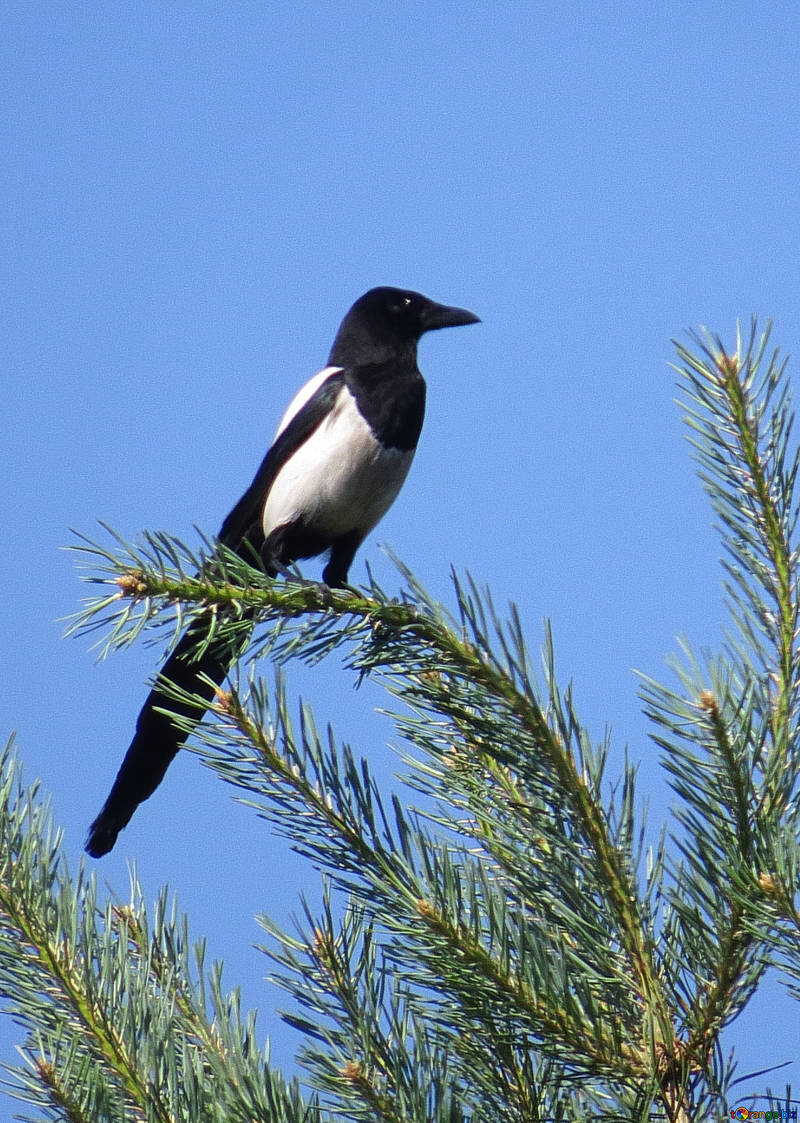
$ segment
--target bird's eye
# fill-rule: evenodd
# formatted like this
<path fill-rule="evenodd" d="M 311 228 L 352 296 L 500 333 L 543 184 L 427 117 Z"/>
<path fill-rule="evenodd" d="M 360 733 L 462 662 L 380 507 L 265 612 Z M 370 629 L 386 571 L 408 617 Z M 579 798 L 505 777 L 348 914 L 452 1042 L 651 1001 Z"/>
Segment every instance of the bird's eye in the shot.
<path fill-rule="evenodd" d="M 393 316 L 397 316 L 404 317 L 408 312 L 416 307 L 416 302 L 413 294 L 405 293 L 407 294 L 398 294 L 391 306 L 390 311 Z"/>

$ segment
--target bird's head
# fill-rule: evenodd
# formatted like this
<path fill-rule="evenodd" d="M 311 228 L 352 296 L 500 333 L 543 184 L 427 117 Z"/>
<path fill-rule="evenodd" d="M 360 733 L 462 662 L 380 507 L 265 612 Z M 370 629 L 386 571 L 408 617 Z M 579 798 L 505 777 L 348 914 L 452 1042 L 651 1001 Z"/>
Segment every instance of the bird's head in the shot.
<path fill-rule="evenodd" d="M 418 292 L 390 287 L 378 287 L 370 290 L 356 301 L 345 316 L 333 344 L 329 359 L 330 365 L 342 366 L 383 361 L 396 357 L 415 356 L 418 340 L 426 331 L 481 322 L 477 316 L 465 309 L 436 303 Z"/>

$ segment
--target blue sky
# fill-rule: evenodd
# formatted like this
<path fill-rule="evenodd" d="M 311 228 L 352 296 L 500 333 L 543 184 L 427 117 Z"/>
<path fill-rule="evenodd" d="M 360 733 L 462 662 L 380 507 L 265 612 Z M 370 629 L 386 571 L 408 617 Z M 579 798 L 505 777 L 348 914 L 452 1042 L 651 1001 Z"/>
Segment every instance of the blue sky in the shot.
<path fill-rule="evenodd" d="M 490 585 L 498 604 L 516 600 L 534 650 L 550 617 L 562 680 L 573 679 L 579 710 L 599 739 L 608 721 L 619 749 L 628 743 L 657 824 L 670 798 L 638 707 L 633 667 L 658 677 L 679 633 L 698 646 L 717 644 L 723 624 L 717 542 L 681 429 L 668 340 L 701 323 L 731 340 L 737 317 L 775 318 L 775 342 L 790 351 L 800 336 L 800 133 L 797 5 L 737 3 L 403 3 L 60 3 L 6 8 L 0 52 L 2 99 L 2 360 L 8 394 L 3 441 L 2 664 L 6 669 L 0 733 L 16 729 L 28 779 L 42 777 L 73 864 L 125 750 L 157 653 L 142 647 L 96 666 L 86 643 L 64 641 L 61 622 L 84 593 L 68 553 L 69 527 L 92 535 L 100 518 L 127 536 L 155 527 L 191 537 L 194 524 L 212 534 L 249 482 L 293 391 L 323 364 L 340 318 L 354 299 L 374 284 L 403 284 L 478 312 L 482 326 L 425 338 L 419 360 L 429 384 L 428 413 L 417 459 L 399 501 L 362 549 L 351 576 L 359 582 L 366 558 L 390 587 L 399 581 L 377 545 L 388 541 L 426 585 L 450 604 L 450 563 Z M 254 912 L 290 918 L 302 890 L 315 897 L 319 878 L 187 753 L 97 871 L 124 896 L 133 860 L 149 900 L 168 881 L 251 1007 L 257 1005 L 277 1063 L 289 1065 L 296 1041 L 274 1016 L 283 998 L 264 983 Z M 291 678 L 318 714 L 392 776 L 391 727 L 372 712 L 381 695 L 359 691 L 334 660 Z M 740 1051 L 742 1072 L 792 1060 L 773 1082 L 800 1085 L 800 1021 L 778 986 L 768 986 L 725 1038 Z M 16 1030 L 0 1021 L 0 1060 L 11 1060 Z"/>

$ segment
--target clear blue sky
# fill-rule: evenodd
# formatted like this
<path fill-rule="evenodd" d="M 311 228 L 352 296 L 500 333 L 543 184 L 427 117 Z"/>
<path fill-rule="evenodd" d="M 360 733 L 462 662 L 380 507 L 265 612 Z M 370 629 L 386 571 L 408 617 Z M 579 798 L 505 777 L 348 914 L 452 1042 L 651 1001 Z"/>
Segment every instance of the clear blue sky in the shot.
<path fill-rule="evenodd" d="M 6 399 L 2 460 L 2 735 L 16 727 L 28 778 L 42 777 L 73 864 L 127 745 L 157 652 L 142 647 L 96 667 L 85 643 L 63 641 L 59 622 L 84 594 L 65 546 L 71 527 L 92 534 L 101 518 L 127 536 L 152 527 L 190 536 L 194 523 L 212 534 L 252 477 L 290 395 L 322 365 L 341 315 L 361 292 L 375 284 L 402 284 L 478 312 L 482 326 L 425 338 L 419 360 L 429 384 L 428 414 L 418 457 L 400 500 L 362 550 L 351 576 L 363 580 L 366 558 L 390 586 L 398 581 L 377 546 L 388 541 L 432 590 L 451 603 L 447 574 L 451 562 L 491 585 L 498 603 L 517 601 L 534 650 L 550 616 L 563 680 L 574 679 L 579 710 L 599 738 L 610 721 L 618 748 L 629 743 L 657 824 L 670 797 L 639 711 L 633 667 L 658 676 L 679 632 L 699 646 L 717 644 L 723 623 L 717 543 L 675 408 L 669 338 L 701 323 L 731 339 L 737 317 L 774 317 L 777 342 L 790 351 L 800 338 L 800 114 L 797 57 L 800 17 L 795 3 L 632 3 L 322 2 L 70 3 L 7 5 L 0 47 L 2 102 L 2 362 Z M 256 911 L 287 920 L 303 890 L 316 897 L 319 878 L 187 753 L 97 870 L 125 896 L 128 863 L 135 861 L 149 900 L 167 880 L 251 1007 L 257 1004 L 277 1062 L 288 1065 L 297 1042 L 274 1015 L 283 997 L 263 983 Z M 371 712 L 381 696 L 361 690 L 335 662 L 291 679 L 325 720 L 392 774 L 389 725 Z M 798 1010 L 773 985 L 725 1035 L 740 1051 L 743 1072 L 792 1059 L 773 1082 L 800 1085 Z M 0 1022 L 0 1060 L 11 1060 L 16 1030 Z"/>

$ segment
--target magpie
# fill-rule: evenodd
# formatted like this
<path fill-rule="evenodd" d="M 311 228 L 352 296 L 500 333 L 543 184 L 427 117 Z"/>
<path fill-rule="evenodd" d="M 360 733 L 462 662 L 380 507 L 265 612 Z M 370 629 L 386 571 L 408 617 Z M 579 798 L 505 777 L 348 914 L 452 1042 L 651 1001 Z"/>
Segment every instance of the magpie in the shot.
<path fill-rule="evenodd" d="M 247 560 L 260 556 L 268 575 L 275 576 L 292 562 L 330 551 L 322 579 L 328 587 L 344 588 L 356 550 L 393 503 L 409 471 L 423 423 L 426 385 L 417 365 L 417 344 L 426 331 L 480 322 L 478 317 L 465 309 L 438 304 L 417 292 L 378 286 L 360 297 L 346 314 L 335 337 L 327 365 L 298 392 L 283 415 L 274 440 L 247 490 L 223 522 L 218 540 Z M 105 804 L 91 826 L 85 850 L 96 859 L 110 851 L 139 804 L 153 794 L 188 734 L 177 727 L 160 706 L 183 718 L 198 718 L 197 707 L 175 700 L 164 692 L 164 680 L 209 702 L 215 692 L 208 680 L 221 685 L 237 653 L 227 643 L 210 644 L 198 656 L 197 649 L 207 632 L 200 620 L 190 626 L 166 661 L 138 717 L 135 733 Z"/>

